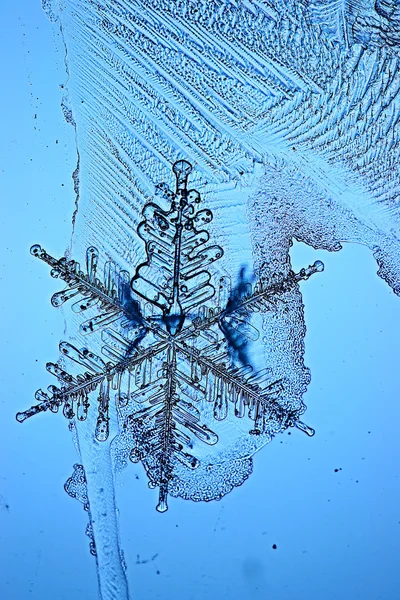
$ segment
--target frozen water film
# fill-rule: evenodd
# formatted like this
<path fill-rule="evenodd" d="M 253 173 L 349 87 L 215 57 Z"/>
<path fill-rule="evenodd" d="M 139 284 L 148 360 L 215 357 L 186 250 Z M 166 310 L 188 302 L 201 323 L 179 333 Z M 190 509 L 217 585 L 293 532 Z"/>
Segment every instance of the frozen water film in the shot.
<path fill-rule="evenodd" d="M 97 557 L 101 592 L 104 597 L 116 597 L 126 586 L 119 547 L 114 501 L 113 470 L 124 467 L 128 458 L 134 463 L 142 462 L 152 488 L 158 487 L 157 511 L 164 512 L 168 509 L 168 494 L 197 501 L 219 499 L 244 481 L 252 471 L 252 455 L 275 436 L 289 427 L 296 427 L 311 436 L 315 431 L 298 418 L 306 410 L 301 398 L 310 376 L 301 361 L 297 369 L 293 358 L 284 358 L 276 348 L 281 344 L 290 357 L 290 350 L 301 359 L 303 336 L 287 336 L 285 314 L 297 314 L 299 327 L 304 327 L 298 293 L 298 283 L 324 268 L 320 260 L 297 273 L 274 272 L 274 277 L 262 276 L 252 283 L 246 280 L 242 269 L 237 284 L 232 286 L 231 277 L 214 268 L 214 263 L 223 257 L 223 248 L 210 243 L 207 225 L 212 221 L 213 211 L 202 207 L 200 192 L 187 187 L 192 164 L 181 159 L 172 166 L 177 180 L 174 192 L 164 183 L 157 186 L 156 201 L 145 204 L 136 234 L 145 242 L 147 260 L 136 267 L 133 277 L 110 261 L 104 262 L 103 282 L 98 278 L 99 252 L 92 246 L 86 250 L 86 273 L 75 260 L 55 259 L 37 244 L 31 247 L 31 254 L 51 266 L 51 276 L 67 282 L 67 287 L 52 296 L 51 302 L 56 308 L 72 299 L 72 314 L 84 315 L 75 334 L 77 341 L 89 337 L 90 345 L 79 348 L 67 341 L 60 342 L 60 363 L 46 363 L 47 370 L 58 379 L 59 385 L 36 391 L 37 404 L 16 416 L 20 423 L 41 412 L 62 410 L 64 417 L 77 424 L 76 441 L 85 465 L 75 465 L 73 476 L 66 482 L 66 491 L 81 501 L 89 514 L 90 551 Z M 262 337 L 262 345 L 272 346 L 274 351 L 261 369 L 251 363 L 251 350 L 260 337 L 262 322 L 257 316 L 273 312 L 268 329 L 274 340 Z"/>
<path fill-rule="evenodd" d="M 69 421 L 82 460 L 66 484 L 67 493 L 81 501 L 89 516 L 90 550 L 97 560 L 102 600 L 128 598 L 125 561 L 120 547 L 114 488 L 114 475 L 132 461 L 143 465 L 151 489 L 157 490 L 156 509 L 165 513 L 170 496 L 200 501 L 219 499 L 250 477 L 254 454 L 276 435 L 293 426 L 311 436 L 315 431 L 301 420 L 310 373 L 304 362 L 305 323 L 299 283 L 324 268 L 320 260 L 294 273 L 288 253 L 294 239 L 314 247 L 337 252 L 345 241 L 367 244 L 376 259 L 381 277 L 400 295 L 398 231 L 398 159 L 400 7 L 394 0 L 372 2 L 172 0 L 131 1 L 47 0 L 42 3 L 51 20 L 57 23 L 65 44 L 68 81 L 62 104 L 65 117 L 76 130 L 77 164 L 73 176 L 77 202 L 72 216 L 73 240 L 65 257 L 55 258 L 37 244 L 31 250 L 67 287 L 52 296 L 53 307 L 67 304 L 67 339 L 60 343 L 60 359 L 46 365 L 59 383 L 36 393 L 36 404 L 16 417 L 21 422 L 38 413 L 60 410 Z"/>

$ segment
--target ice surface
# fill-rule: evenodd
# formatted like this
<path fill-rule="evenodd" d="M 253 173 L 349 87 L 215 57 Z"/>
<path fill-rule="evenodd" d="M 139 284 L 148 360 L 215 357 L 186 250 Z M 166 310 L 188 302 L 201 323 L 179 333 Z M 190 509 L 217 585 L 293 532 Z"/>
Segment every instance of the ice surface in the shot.
<path fill-rule="evenodd" d="M 395 2 L 337 2 L 180 0 L 120 1 L 65 0 L 43 3 L 47 12 L 58 23 L 66 45 L 69 77 L 63 108 L 66 117 L 76 129 L 79 162 L 74 176 L 77 197 L 71 253 L 76 260 L 87 262 L 86 273 L 75 263 L 53 259 L 56 273 L 71 286 L 52 300 L 56 306 L 71 298 L 75 305 L 69 318 L 69 341 L 60 350 L 90 372 L 71 375 L 64 362 L 47 367 L 67 386 L 82 386 L 68 394 L 51 390 L 36 412 L 62 405 L 67 419 L 76 411 L 78 437 L 86 479 L 103 598 L 128 597 L 119 548 L 112 473 L 124 466 L 128 458 L 142 461 L 152 486 L 160 487 L 159 511 L 167 508 L 167 494 L 198 500 L 216 499 L 242 483 L 252 471 L 252 455 L 282 429 L 293 425 L 312 433 L 299 419 L 305 407 L 302 399 L 311 375 L 303 362 L 305 327 L 299 282 L 312 272 L 293 274 L 288 253 L 293 239 L 336 252 L 345 240 L 369 245 L 379 265 L 379 274 L 400 294 L 398 238 L 398 156 L 399 86 L 397 45 L 400 32 L 399 8 Z M 186 159 L 193 164 L 189 187 L 200 191 L 203 205 L 185 216 L 179 202 L 182 198 L 195 208 L 197 197 L 179 181 L 171 192 L 171 166 Z M 262 395 L 270 385 L 279 410 L 260 411 L 251 375 L 262 371 Z M 181 289 L 179 277 L 190 265 L 196 245 L 202 250 L 189 288 Z M 245 300 L 266 291 L 256 314 L 249 317 Z M 235 302 L 231 295 L 244 264 L 252 275 L 238 287 Z M 82 280 L 96 292 L 82 294 Z M 244 370 L 243 347 L 252 372 Z M 86 404 L 96 403 L 99 394 L 97 415 Z M 82 322 L 81 312 L 87 310 L 90 317 Z"/>

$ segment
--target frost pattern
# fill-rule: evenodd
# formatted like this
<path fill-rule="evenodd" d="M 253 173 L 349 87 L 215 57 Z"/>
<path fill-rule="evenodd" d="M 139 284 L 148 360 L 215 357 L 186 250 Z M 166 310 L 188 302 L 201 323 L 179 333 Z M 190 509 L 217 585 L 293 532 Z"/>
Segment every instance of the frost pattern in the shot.
<path fill-rule="evenodd" d="M 376 255 L 380 275 L 399 293 L 398 210 L 399 187 L 396 171 L 399 160 L 399 67 L 400 11 L 397 0 L 362 2 L 307 0 L 230 1 L 220 0 L 131 0 L 106 2 L 67 0 L 60 11 L 58 1 L 44 3 L 52 18 L 60 20 L 70 62 L 74 67 L 68 87 L 77 126 L 81 166 L 81 199 L 76 232 L 82 237 L 108 235 L 110 224 L 118 222 L 118 245 L 131 264 L 138 246 L 132 243 L 129 218 L 149 200 L 155 183 L 167 179 L 169 165 L 182 156 L 196 163 L 197 185 L 220 194 L 224 183 L 259 190 L 268 209 L 258 207 L 268 219 L 270 197 L 276 211 L 289 216 L 289 235 L 319 248 L 338 249 L 340 241 L 365 242 Z M 275 187 L 286 188 L 285 211 L 274 199 Z M 117 244 L 111 239 L 108 250 L 118 254 Z M 265 165 L 268 184 L 262 180 L 261 165 Z"/>
<path fill-rule="evenodd" d="M 86 274 L 68 258 L 56 260 L 39 248 L 35 250 L 69 286 L 53 301 L 57 304 L 77 296 L 69 323 L 69 341 L 61 347 L 62 360 L 50 367 L 61 386 L 37 394 L 38 404 L 19 418 L 62 407 L 67 419 L 75 412 L 88 493 L 102 598 L 128 598 L 128 593 L 118 534 L 112 477 L 130 458 L 142 460 L 151 484 L 160 487 L 160 508 L 166 507 L 166 479 L 169 494 L 197 500 L 217 498 L 245 480 L 251 471 L 251 456 L 275 431 L 298 422 L 309 377 L 303 358 L 305 329 L 301 296 L 290 263 L 289 251 L 293 237 L 317 248 L 338 251 L 345 240 L 369 245 L 378 263 L 378 273 L 400 295 L 398 227 L 399 99 L 400 8 L 397 0 L 358 2 L 338 0 L 42 0 L 51 21 L 58 23 L 67 49 L 68 94 L 63 101 L 63 113 L 76 130 L 78 165 L 73 177 L 77 196 L 72 243 L 73 256 L 82 257 L 89 246 Z M 156 203 L 153 196 L 158 181 L 169 181 L 170 165 L 187 157 L 195 166 L 193 182 L 213 211 L 212 237 L 224 253 L 208 267 L 194 273 L 191 290 L 178 290 L 172 267 L 175 243 L 164 244 L 177 218 L 165 188 L 158 188 Z M 180 381 L 191 381 L 178 392 L 196 409 L 184 407 L 191 429 L 206 427 L 219 438 L 214 446 L 185 430 L 176 438 L 182 412 L 172 400 L 169 425 L 158 418 L 158 407 L 165 404 L 165 391 L 149 390 L 154 383 L 173 389 Z M 260 385 L 278 384 L 274 400 L 287 420 L 275 414 L 271 432 L 260 422 L 247 363 L 254 371 L 272 368 Z M 249 318 L 245 298 L 254 296 L 257 284 L 274 299 Z M 160 427 L 169 430 L 174 456 L 162 461 Z M 246 386 L 246 416 L 242 417 L 232 377 Z M 206 342 L 224 366 L 216 374 L 208 363 Z M 126 391 L 128 374 L 134 385 L 144 386 L 140 397 Z M 201 328 L 198 336 L 183 337 L 190 322 Z M 87 403 L 98 393 L 97 411 L 90 410 Z M 245 264 L 256 273 L 256 282 L 246 275 Z M 82 302 L 89 313 L 85 321 L 79 317 Z M 251 235 L 252 249 L 244 243 L 247 228 Z M 141 362 L 137 356 L 145 346 L 149 351 Z M 253 433 L 240 427 L 250 419 Z M 90 350 L 83 344 L 92 331 Z M 202 232 L 204 252 L 210 241 Z M 222 299 L 218 282 L 225 277 Z M 79 365 L 79 372 L 72 374 L 70 364 Z M 95 275 L 105 269 L 104 280 Z M 163 274 L 153 279 L 153 269 Z"/>
<path fill-rule="evenodd" d="M 286 391 L 289 386 L 283 375 L 276 378 L 272 366 L 256 369 L 243 361 L 243 347 L 259 338 L 259 330 L 251 323 L 253 313 L 276 311 L 300 281 L 323 269 L 320 261 L 296 274 L 290 271 L 286 278 L 275 272 L 275 280 L 260 279 L 254 284 L 243 280 L 233 289 L 228 274 L 220 277 L 217 286 L 211 270 L 214 262 L 223 257 L 222 247 L 209 243 L 209 235 L 205 227 L 214 217 L 209 209 L 200 207 L 201 197 L 195 189 L 187 190 L 187 179 L 193 167 L 181 159 L 173 167 L 176 177 L 176 189 L 173 193 L 165 183 L 158 186 L 158 202 L 146 203 L 142 212 L 144 219 L 138 226 L 138 235 L 145 241 L 147 260 L 137 267 L 133 278 L 110 261 L 105 263 L 103 283 L 97 278 L 98 252 L 93 246 L 86 251 L 86 274 L 74 260 L 54 259 L 38 245 L 31 247 L 31 253 L 51 266 L 51 275 L 66 282 L 68 287 L 52 296 L 51 303 L 57 307 L 73 298 L 72 310 L 76 313 L 96 313 L 80 324 L 81 335 L 99 333 L 103 358 L 86 347 L 80 349 L 68 342 L 60 342 L 60 355 L 85 369 L 74 376 L 56 363 L 47 363 L 46 368 L 61 384 L 36 393 L 39 403 L 16 416 L 20 423 L 39 412 L 61 410 L 67 419 L 86 420 L 97 391 L 97 417 L 94 435 L 98 443 L 109 439 L 110 402 L 116 405 L 121 432 L 115 443 L 121 454 L 127 448 L 131 462 L 142 461 L 152 487 L 159 487 L 158 512 L 167 510 L 167 493 L 197 500 L 209 500 L 221 497 L 246 479 L 252 468 L 250 456 L 275 435 L 294 425 L 311 436 L 315 432 L 298 418 L 306 410 L 301 398 L 291 402 Z M 83 467 L 79 466 L 65 486 L 68 492 L 89 507 Z M 222 438 L 222 453 L 213 449 Z M 242 350 L 235 358 L 230 348 Z"/>
<path fill-rule="evenodd" d="M 237 284 L 233 286 L 228 272 L 215 270 L 215 263 L 223 258 L 223 248 L 210 242 L 206 227 L 212 220 L 213 212 L 200 206 L 200 193 L 186 186 L 192 166 L 185 160 L 175 162 L 176 188 L 173 193 L 165 183 L 157 186 L 156 201 L 145 204 L 136 232 L 145 243 L 146 260 L 137 266 L 133 277 L 111 260 L 103 263 L 103 279 L 99 278 L 99 253 L 93 245 L 86 250 L 86 273 L 75 260 L 54 258 L 38 245 L 31 246 L 31 254 L 51 266 L 51 276 L 65 281 L 66 288 L 52 296 L 51 305 L 58 307 L 72 300 L 72 313 L 80 323 L 74 336 L 80 343 L 89 335 L 91 348 L 78 346 L 66 341 L 60 343 L 60 361 L 46 364 L 47 370 L 58 379 L 58 384 L 36 392 L 37 404 L 15 416 L 19 422 L 46 411 L 58 412 L 60 407 L 75 433 L 75 439 L 83 464 L 75 465 L 73 475 L 65 485 L 66 493 L 82 502 L 89 515 L 90 550 L 97 560 L 101 598 L 128 598 L 125 561 L 120 547 L 114 489 L 114 473 L 126 465 L 128 458 L 133 462 L 142 462 L 152 488 L 158 487 L 158 512 L 167 511 L 168 494 L 198 501 L 218 499 L 243 483 L 252 471 L 252 455 L 279 433 L 290 427 L 296 427 L 312 437 L 315 431 L 299 419 L 306 407 L 301 400 L 310 376 L 302 361 L 304 328 L 297 283 L 324 269 L 320 261 L 298 273 L 274 271 L 273 276 L 264 275 L 255 282 L 247 281 L 242 268 Z M 260 338 L 256 317 L 269 312 L 274 314 L 268 330 L 277 337 L 269 344 L 273 351 L 269 366 L 258 368 L 244 361 L 250 347 Z M 302 335 L 287 336 L 287 314 L 292 319 Z M 293 365 L 287 357 L 287 344 L 293 353 Z M 287 359 L 279 361 L 282 344 Z"/>

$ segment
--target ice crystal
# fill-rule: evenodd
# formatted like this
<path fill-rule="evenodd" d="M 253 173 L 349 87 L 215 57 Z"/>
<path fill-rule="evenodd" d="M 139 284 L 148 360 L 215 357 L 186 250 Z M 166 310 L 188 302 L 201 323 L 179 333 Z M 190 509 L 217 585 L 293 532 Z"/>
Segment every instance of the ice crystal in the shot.
<path fill-rule="evenodd" d="M 92 246 L 86 250 L 86 274 L 77 262 L 65 258 L 55 259 L 38 245 L 31 247 L 31 253 L 51 266 L 51 275 L 65 281 L 68 287 L 52 296 L 51 303 L 57 307 L 74 298 L 72 309 L 75 313 L 95 312 L 80 324 L 81 334 L 100 336 L 102 341 L 101 356 L 86 348 L 79 349 L 69 342 L 60 342 L 60 356 L 80 366 L 80 373 L 73 375 L 57 363 L 46 363 L 47 370 L 58 379 L 59 385 L 36 391 L 37 404 L 16 416 L 20 422 L 43 411 L 57 412 L 60 408 L 67 419 L 85 420 L 92 405 L 98 406 L 94 436 L 99 443 L 109 438 L 110 402 L 116 406 L 121 430 L 116 441 L 116 452 L 128 454 L 132 462 L 142 462 L 152 487 L 159 487 L 158 512 L 167 510 L 167 493 L 197 500 L 218 498 L 242 483 L 251 470 L 251 453 L 287 428 L 295 426 L 310 435 L 315 432 L 299 419 L 306 406 L 287 403 L 283 378 L 277 378 L 269 366 L 257 370 L 232 355 L 230 347 L 238 348 L 259 338 L 259 331 L 251 322 L 253 312 L 274 310 L 286 292 L 324 267 L 320 261 L 296 274 L 291 272 L 285 277 L 277 277 L 273 284 L 260 278 L 254 283 L 242 281 L 233 288 L 228 274 L 216 280 L 212 266 L 223 254 L 222 247 L 209 243 L 209 234 L 205 228 L 213 217 L 211 210 L 201 207 L 200 193 L 186 186 L 192 167 L 188 161 L 180 160 L 172 166 L 176 176 L 176 189 L 173 193 L 165 183 L 157 186 L 157 202 L 149 202 L 144 206 L 137 234 L 145 242 L 147 261 L 137 266 L 133 277 L 110 261 L 105 263 L 103 282 L 97 277 L 98 251 Z M 203 448 L 216 446 L 227 433 L 221 423 L 227 420 L 241 434 L 241 451 L 232 454 L 235 466 L 212 463 L 212 451 Z M 67 491 L 89 507 L 87 495 L 81 490 L 83 473 L 76 466 L 74 475 L 66 484 Z"/>
<path fill-rule="evenodd" d="M 370 247 L 379 266 L 378 274 L 399 294 L 398 181 L 395 168 L 399 161 L 399 9 L 396 0 L 361 2 L 334 0 L 43 0 L 42 4 L 63 38 L 68 76 L 62 103 L 65 118 L 75 127 L 78 162 L 73 177 L 76 200 L 72 246 L 74 256 L 82 256 L 89 247 L 86 273 L 68 259 L 55 260 L 39 248 L 34 249 L 69 286 L 54 301 L 57 305 L 76 295 L 68 321 L 68 343 L 61 346 L 62 360 L 49 368 L 59 379 L 59 387 L 38 393 L 38 405 L 19 417 L 62 408 L 68 419 L 75 413 L 76 437 L 87 483 L 76 470 L 72 481 L 86 488 L 103 599 L 129 598 L 119 543 L 112 474 L 131 459 L 142 461 L 151 485 L 160 489 L 159 510 L 166 508 L 167 494 L 205 501 L 221 497 L 249 477 L 254 453 L 285 427 L 299 425 L 310 373 L 304 364 L 305 323 L 298 281 L 308 277 L 320 264 L 294 275 L 288 254 L 293 239 L 331 251 L 340 250 L 342 241 L 363 243 Z M 215 213 L 209 228 L 194 219 L 202 212 L 190 190 L 183 206 L 184 174 L 174 193 L 162 185 L 153 199 L 154 185 L 169 178 L 171 165 L 188 156 L 196 168 L 192 179 Z M 90 336 L 90 349 L 82 348 L 84 336 Z M 183 283 L 180 276 L 193 274 Z"/>

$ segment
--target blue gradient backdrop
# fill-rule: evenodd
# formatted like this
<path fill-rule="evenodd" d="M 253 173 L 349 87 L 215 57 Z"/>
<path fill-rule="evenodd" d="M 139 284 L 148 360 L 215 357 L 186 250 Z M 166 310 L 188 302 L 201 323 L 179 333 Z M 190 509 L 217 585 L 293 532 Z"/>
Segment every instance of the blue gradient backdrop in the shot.
<path fill-rule="evenodd" d="M 159 515 L 139 467 L 126 470 L 118 487 L 118 503 L 121 513 L 121 534 L 133 600 L 267 599 L 282 600 L 395 600 L 400 597 L 399 551 L 400 547 L 398 362 L 400 331 L 400 300 L 376 274 L 377 267 L 367 247 L 347 246 L 339 253 L 316 252 L 297 243 L 291 252 L 295 269 L 321 258 L 327 270 L 303 286 L 307 329 L 306 362 L 313 374 L 306 398 L 308 409 L 304 420 L 318 431 L 312 440 L 296 431 L 277 438 L 255 458 L 255 472 L 246 484 L 220 501 L 207 505 L 174 501 L 167 515 Z M 64 333 L 63 315 L 50 307 L 49 297 L 58 287 L 45 268 L 28 254 L 30 245 L 38 242 L 58 257 L 69 243 L 74 197 L 71 175 L 76 163 L 73 129 L 64 122 L 60 106 L 60 86 L 66 82 L 63 48 L 55 27 L 47 20 L 38 0 L 1 5 L 1 64 L 2 72 L 0 161 L 1 201 L 1 338 L 0 599 L 5 600 L 95 600 L 97 596 L 95 561 L 88 553 L 89 539 L 83 534 L 88 520 L 80 504 L 67 496 L 62 487 L 77 459 L 65 418 L 44 414 L 20 426 L 15 420 L 15 413 L 31 405 L 36 388 L 52 383 L 44 368 L 46 361 L 57 359 L 57 346 Z"/>

